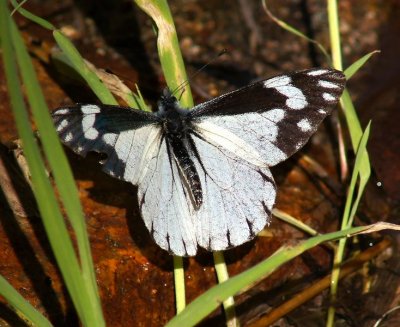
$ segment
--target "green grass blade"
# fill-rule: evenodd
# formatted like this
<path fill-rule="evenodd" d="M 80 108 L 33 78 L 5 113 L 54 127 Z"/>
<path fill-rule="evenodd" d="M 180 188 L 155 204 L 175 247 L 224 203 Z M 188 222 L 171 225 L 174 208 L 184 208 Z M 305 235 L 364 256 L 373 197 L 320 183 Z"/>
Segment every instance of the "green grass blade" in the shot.
<path fill-rule="evenodd" d="M 272 212 L 273 215 L 283 221 L 295 227 L 312 236 L 318 235 L 319 233 L 315 230 L 301 221 L 286 213 L 278 209 L 274 208 Z"/>
<path fill-rule="evenodd" d="M 351 210 L 348 216 L 344 217 L 342 224 L 344 228 L 349 228 L 353 223 L 355 214 L 358 207 L 359 202 L 367 183 L 371 174 L 371 170 L 369 165 L 365 165 L 366 161 L 367 151 L 366 145 L 369 138 L 371 122 L 370 121 L 364 132 L 359 145 L 354 166 L 353 173 L 349 189 L 349 193 L 351 194 L 354 192 L 356 181 L 359 176 L 359 185 L 357 193 L 357 197 L 351 206 Z"/>
<path fill-rule="evenodd" d="M 71 41 L 60 32 L 54 25 L 22 8 L 18 8 L 18 4 L 15 0 L 11 0 L 15 8 L 17 8 L 18 12 L 27 18 L 45 28 L 53 31 L 53 35 L 58 45 L 62 50 L 68 59 L 71 65 L 82 77 L 85 80 L 96 95 L 103 103 L 116 105 L 117 102 L 108 89 L 104 85 L 93 71 L 88 68 L 85 62 Z"/>
<path fill-rule="evenodd" d="M 145 111 L 151 111 L 151 107 L 147 105 L 145 101 L 137 84 L 135 84 L 136 92 L 135 94 L 133 91 L 132 95 L 133 93 L 135 103 L 135 107 Z"/>
<path fill-rule="evenodd" d="M 346 69 L 344 72 L 345 75 L 347 80 L 348 80 L 365 64 L 371 57 L 373 55 L 380 52 L 379 50 L 375 50 L 365 55 L 361 58 L 359 59 L 347 68 Z"/>
<path fill-rule="evenodd" d="M 40 313 L 28 302 L 14 289 L 1 275 L 0 278 L 0 295 L 5 298 L 7 302 L 16 312 L 23 320 L 28 321 L 35 326 L 48 327 L 52 327 L 52 324 Z"/>
<path fill-rule="evenodd" d="M 58 207 L 53 209 L 58 211 L 61 221 L 57 222 L 54 217 L 43 215 L 42 216 L 48 235 L 65 280 L 68 285 L 72 286 L 69 290 L 83 322 L 90 321 L 100 326 L 103 322 L 101 308 L 97 291 L 97 287 L 88 239 L 86 232 L 85 222 L 77 193 L 76 187 L 71 172 L 55 131 L 31 62 L 15 24 L 10 19 L 11 32 L 17 59 L 21 69 L 21 73 L 35 120 L 42 138 L 42 143 L 46 154 L 66 210 L 69 215 L 76 234 L 83 272 L 81 277 L 80 268 L 62 217 Z M 61 235 L 52 241 L 52 234 Z M 59 253 L 64 248 L 68 250 Z M 55 197 L 53 193 L 50 197 Z"/>
<path fill-rule="evenodd" d="M 176 312 L 178 313 L 184 310 L 186 303 L 185 281 L 184 276 L 183 258 L 179 256 L 173 256 L 174 274 L 175 300 L 176 298 Z"/>
<path fill-rule="evenodd" d="M 217 274 L 219 284 L 223 283 L 229 279 L 229 275 L 224 257 L 223 252 L 217 251 L 213 253 L 215 270 Z M 236 316 L 235 308 L 235 304 L 233 296 L 231 296 L 224 300 L 222 304 L 223 305 L 226 317 L 226 325 L 229 327 L 239 326 L 239 322 Z"/>
<path fill-rule="evenodd" d="M 367 151 L 366 147 L 370 131 L 370 123 L 369 123 L 361 139 L 359 147 L 357 152 L 356 159 L 348 192 L 343 216 L 341 229 L 343 230 L 352 226 L 355 214 L 360 200 L 371 173 L 370 166 L 365 164 L 366 162 Z M 336 300 L 336 296 L 338 288 L 338 284 L 340 272 L 340 264 L 342 263 L 344 256 L 346 243 L 346 239 L 341 239 L 335 255 L 331 279 L 331 286 L 330 293 L 331 303 L 334 304 Z M 335 307 L 331 306 L 328 311 L 327 326 L 334 326 Z M 359 183 L 355 201 L 353 202 L 354 193 L 356 185 L 358 179 L 359 179 Z"/>
<path fill-rule="evenodd" d="M 32 21 L 46 29 L 50 30 L 54 30 L 56 28 L 51 23 L 44 19 L 35 15 L 28 11 L 23 8 L 22 7 L 23 3 L 19 4 L 16 0 L 11 0 L 12 5 L 14 6 L 14 10 L 18 11 L 18 12 L 26 18 Z"/>
<path fill-rule="evenodd" d="M 88 321 L 102 320 L 102 313 L 98 294 L 96 281 L 85 222 L 76 187 L 73 176 L 55 130 L 45 101 L 43 96 L 28 54 L 24 46 L 23 41 L 15 26 L 13 32 L 14 46 L 16 50 L 17 58 L 19 64 L 21 68 L 21 74 L 25 85 L 27 85 L 27 94 L 32 110 L 33 116 L 38 128 L 41 138 L 44 151 L 50 165 L 61 198 L 76 235 L 78 246 L 84 284 L 80 288 L 87 290 L 84 296 L 81 291 L 76 296 L 82 297 L 82 303 L 86 315 L 91 316 Z"/>
<path fill-rule="evenodd" d="M 68 288 L 74 290 L 77 295 L 80 288 L 83 283 L 80 277 L 79 265 L 74 255 L 74 251 L 67 230 L 51 185 L 45 170 L 45 166 L 41 158 L 39 149 L 31 129 L 29 117 L 25 105 L 23 96 L 20 89 L 19 74 L 16 66 L 11 35 L 14 28 L 13 23 L 10 18 L 6 2 L 2 0 L 0 3 L 0 16 L 3 53 L 3 57 L 9 93 L 18 132 L 22 140 L 23 147 L 32 178 L 33 190 L 42 217 L 46 217 L 43 221 L 46 230 L 56 258 L 65 279 Z M 80 308 L 81 299 L 72 295 L 73 302 Z M 79 315 L 84 313 L 78 311 Z M 75 279 L 70 276 L 77 276 Z M 69 259 L 67 263 L 65 257 Z"/>
<path fill-rule="evenodd" d="M 212 288 L 201 295 L 188 305 L 183 312 L 173 318 L 166 326 L 170 327 L 189 326 L 193 326 L 199 322 L 219 306 L 227 298 L 236 294 L 241 290 L 270 274 L 283 264 L 298 256 L 308 250 L 324 242 L 350 236 L 354 234 L 369 230 L 372 226 L 365 226 L 361 227 L 356 227 L 327 234 L 317 236 L 304 241 L 298 245 L 293 247 L 287 247 L 277 252 L 262 262 L 240 274 L 230 278 L 229 280 Z"/>
<path fill-rule="evenodd" d="M 337 0 L 327 0 L 328 17 L 333 67 L 340 70 L 343 70 L 341 47 L 339 24 L 339 17 L 338 13 Z M 347 124 L 349 131 L 353 149 L 356 153 L 359 146 L 362 135 L 362 129 L 354 107 L 349 94 L 347 90 L 345 90 L 340 101 L 345 115 Z M 335 301 L 340 271 L 340 265 L 343 259 L 346 240 L 339 241 L 339 245 L 336 251 L 334 261 L 334 268 L 332 272 L 331 285 L 331 294 L 330 292 L 331 305 L 328 310 L 326 326 L 334 326 L 335 309 L 333 305 Z M 354 187 L 353 189 L 349 190 L 346 201 L 345 211 L 343 215 L 342 225 L 342 229 L 349 225 L 349 208 L 357 209 L 357 206 L 352 205 Z M 361 174 L 370 170 L 370 164 L 367 151 L 361 157 L 361 162 L 359 166 L 363 167 Z M 357 177 L 359 173 L 355 166 L 352 175 Z M 361 197 L 362 193 L 357 195 Z"/>
<path fill-rule="evenodd" d="M 170 90 L 174 90 L 182 83 L 188 80 L 187 77 L 181 53 L 174 23 L 168 4 L 166 0 L 149 1 L 143 0 L 135 0 L 136 4 L 153 19 L 157 27 L 157 47 L 162 68 L 168 86 Z M 182 106 L 189 108 L 193 107 L 193 100 L 190 88 L 186 85 L 185 90 L 182 96 L 181 101 Z"/>
<path fill-rule="evenodd" d="M 117 102 L 111 93 L 104 85 L 93 71 L 89 69 L 85 62 L 71 41 L 66 37 L 58 30 L 54 30 L 53 35 L 58 45 L 62 50 L 67 57 L 71 64 L 74 68 L 84 79 L 102 103 L 107 104 L 117 105 Z"/>
<path fill-rule="evenodd" d="M 170 90 L 176 89 L 182 82 L 187 81 L 187 77 L 173 20 L 167 2 L 164 0 L 153 1 L 135 0 L 136 4 L 153 19 L 157 28 L 157 46 L 161 65 L 168 86 Z M 185 295 L 185 288 L 182 264 L 182 258 L 178 257 L 174 257 L 174 267 L 175 293 L 177 312 L 182 311 L 186 304 Z M 187 85 L 181 99 L 181 105 L 189 108 L 193 106 L 193 100 L 189 85 Z"/>
<path fill-rule="evenodd" d="M 266 0 L 262 0 L 262 2 L 264 10 L 269 17 L 278 25 L 282 28 L 291 33 L 317 46 L 318 48 L 325 57 L 328 62 L 331 63 L 331 57 L 330 57 L 328 52 L 323 45 L 315 40 L 310 38 L 306 35 L 304 34 L 300 31 L 283 21 L 278 18 L 274 15 L 272 13 L 269 9 L 267 5 L 267 1 Z"/>
<path fill-rule="evenodd" d="M 329 25 L 330 40 L 331 46 L 332 61 L 333 67 L 339 70 L 343 70 L 341 47 L 339 27 L 339 21 L 337 4 L 337 0 L 327 0 L 327 5 Z"/>

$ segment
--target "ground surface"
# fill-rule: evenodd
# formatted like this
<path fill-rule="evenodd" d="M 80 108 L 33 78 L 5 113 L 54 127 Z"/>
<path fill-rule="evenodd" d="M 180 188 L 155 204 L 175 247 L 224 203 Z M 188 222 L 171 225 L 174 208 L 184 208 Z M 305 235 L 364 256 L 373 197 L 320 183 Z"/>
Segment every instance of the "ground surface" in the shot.
<path fill-rule="evenodd" d="M 161 326 L 174 316 L 172 258 L 153 243 L 140 217 L 134 186 L 116 180 L 102 173 L 96 157 L 90 156 L 84 159 L 68 152 L 86 215 L 105 316 L 110 326 Z M 189 74 L 211 60 L 225 47 L 229 52 L 193 79 L 191 84 L 197 103 L 261 78 L 287 71 L 326 65 L 326 61 L 316 48 L 281 29 L 268 18 L 258 1 L 169 1 L 180 39 L 180 43 Z M 374 171 L 355 223 L 362 224 L 384 221 L 399 223 L 400 181 L 400 154 L 399 101 L 400 7 L 397 1 L 349 1 L 340 1 L 341 26 L 344 62 L 347 66 L 368 52 L 379 49 L 383 52 L 371 60 L 348 84 L 363 125 L 373 119 L 369 149 Z M 63 0 L 55 2 L 30 1 L 28 8 L 63 29 L 75 42 L 82 55 L 98 67 L 110 70 L 131 85 L 138 83 L 145 97 L 154 104 L 165 85 L 159 65 L 151 20 L 129 1 L 102 1 L 92 2 Z M 0 200 L 0 271 L 27 299 L 48 316 L 56 326 L 73 326 L 77 323 L 43 231 L 29 188 L 18 176 L 15 163 L 4 145 L 1 149 L 2 164 L 0 174 L 4 178 L 3 165 L 13 181 Z M 322 233 L 338 229 L 346 188 L 338 176 L 338 152 L 334 139 L 336 114 L 332 120 L 326 122 L 301 154 L 273 170 L 279 189 L 276 207 L 293 215 Z M 371 326 L 384 312 L 395 306 L 399 292 L 398 235 L 391 235 L 394 247 L 364 269 L 342 282 L 338 308 L 338 326 Z M 318 247 L 284 266 L 258 285 L 236 298 L 238 315 L 244 326 L 256 320 L 267 311 L 329 272 L 332 256 L 328 247 Z M 54 43 L 49 32 L 16 15 L 16 19 L 29 47 L 49 107 L 54 108 L 67 103 L 96 101 L 95 97 L 77 81 L 57 69 L 55 63 L 49 59 Z M 293 244 L 307 236 L 275 218 L 270 228 L 255 241 L 225 253 L 229 271 L 234 276 L 266 258 L 284 244 Z M 324 1 L 269 1 L 273 14 L 328 46 L 327 20 Z M 211 254 L 205 252 L 185 262 L 188 302 L 217 283 Z M 325 291 L 280 321 L 279 326 L 323 326 L 327 299 Z M 5 145 L 17 137 L 9 105 L 5 81 L 0 78 L 0 141 Z M 21 324 L 5 305 L 0 304 L 0 326 Z M 327 174 L 323 179 L 303 158 L 304 153 L 316 161 Z M 204 325 L 224 325 L 224 316 L 217 311 Z M 393 314 L 384 326 L 395 326 L 399 323 Z M 9 205 L 13 194 L 18 194 L 20 199 Z M 0 77 L 5 74 L 0 65 Z"/>

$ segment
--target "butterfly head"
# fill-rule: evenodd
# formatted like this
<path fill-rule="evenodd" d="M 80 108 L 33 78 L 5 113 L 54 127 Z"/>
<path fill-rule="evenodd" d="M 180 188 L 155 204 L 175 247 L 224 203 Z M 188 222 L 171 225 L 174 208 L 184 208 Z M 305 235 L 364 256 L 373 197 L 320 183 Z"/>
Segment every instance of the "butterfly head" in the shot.
<path fill-rule="evenodd" d="M 179 106 L 178 102 L 175 96 L 172 95 L 171 91 L 167 88 L 165 88 L 161 97 L 158 103 L 158 113 L 162 115 L 172 110 L 173 110 Z"/>
<path fill-rule="evenodd" d="M 186 112 L 186 110 L 183 110 L 180 105 L 177 99 L 173 94 L 168 88 L 165 88 L 159 102 L 158 103 L 158 110 L 157 115 L 161 118 L 168 117 L 173 118 L 171 117 L 179 116 Z"/>

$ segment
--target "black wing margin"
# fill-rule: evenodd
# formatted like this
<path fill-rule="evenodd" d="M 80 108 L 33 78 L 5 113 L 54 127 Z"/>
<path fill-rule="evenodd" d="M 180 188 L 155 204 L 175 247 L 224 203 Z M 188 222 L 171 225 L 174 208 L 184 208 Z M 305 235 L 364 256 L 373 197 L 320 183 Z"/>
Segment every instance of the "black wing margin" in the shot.
<path fill-rule="evenodd" d="M 135 177 L 137 167 L 151 133 L 154 132 L 154 128 L 158 129 L 158 125 L 159 119 L 153 114 L 134 109 L 117 106 L 107 105 L 83 104 L 78 104 L 73 106 L 63 107 L 57 109 L 51 114 L 57 131 L 63 143 L 69 147 L 75 152 L 83 156 L 92 151 L 107 154 L 107 158 L 100 163 L 104 164 L 103 170 L 107 173 L 115 177 L 128 181 L 135 182 Z"/>
<path fill-rule="evenodd" d="M 267 166 L 272 166 L 286 159 L 302 147 L 316 130 L 321 122 L 332 110 L 339 100 L 345 85 L 345 78 L 342 72 L 331 69 L 316 68 L 282 75 L 258 82 L 208 101 L 193 108 L 189 115 L 197 132 L 217 144 L 222 145 L 221 137 L 227 140 L 231 148 L 236 148 L 232 144 L 237 136 L 259 152 Z M 210 133 L 217 125 L 220 130 Z"/>

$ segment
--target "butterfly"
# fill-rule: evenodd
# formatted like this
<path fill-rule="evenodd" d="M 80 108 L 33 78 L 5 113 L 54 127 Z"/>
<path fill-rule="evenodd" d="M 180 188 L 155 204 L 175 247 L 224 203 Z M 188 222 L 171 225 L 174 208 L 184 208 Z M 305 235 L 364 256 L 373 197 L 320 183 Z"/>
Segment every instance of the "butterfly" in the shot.
<path fill-rule="evenodd" d="M 213 252 L 238 246 L 252 239 L 269 223 L 276 195 L 276 187 L 269 168 L 285 160 L 303 147 L 325 117 L 330 114 L 340 97 L 345 86 L 345 75 L 338 70 L 315 68 L 281 75 L 254 83 L 195 106 L 190 110 L 183 109 L 174 95 L 168 90 L 164 90 L 156 112 L 151 113 L 131 108 L 110 105 L 80 104 L 55 109 L 52 115 L 58 133 L 63 143 L 79 154 L 84 156 L 91 151 L 107 154 L 107 158 L 101 161 L 104 171 L 110 175 L 138 186 L 138 203 L 145 224 L 155 242 L 163 249 L 177 256 L 195 256 L 199 246 Z"/>

